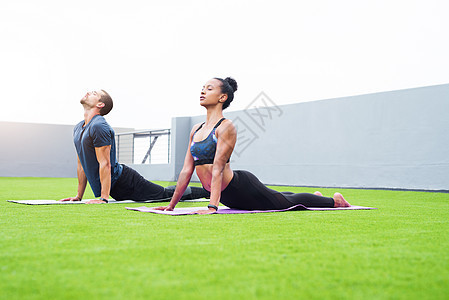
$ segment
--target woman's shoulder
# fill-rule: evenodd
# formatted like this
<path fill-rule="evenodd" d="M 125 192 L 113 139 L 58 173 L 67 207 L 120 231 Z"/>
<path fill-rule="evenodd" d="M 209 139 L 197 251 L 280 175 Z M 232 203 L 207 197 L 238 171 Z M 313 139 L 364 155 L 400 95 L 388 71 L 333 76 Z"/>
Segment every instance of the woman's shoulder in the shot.
<path fill-rule="evenodd" d="M 228 133 L 235 134 L 236 132 L 236 128 L 232 120 L 228 119 L 224 119 L 218 127 L 217 126 L 216 132 L 217 134 Z"/>
<path fill-rule="evenodd" d="M 204 123 L 205 122 L 200 122 L 202 123 L 198 123 L 193 126 L 191 131 L 193 132 L 199 129 Z"/>
<path fill-rule="evenodd" d="M 230 127 L 234 128 L 235 127 L 234 124 L 231 119 L 224 119 L 221 124 L 224 127 Z"/>
<path fill-rule="evenodd" d="M 231 125 L 234 126 L 232 120 L 230 119 L 224 118 L 222 122 L 222 124 L 227 124 L 227 126 Z"/>
<path fill-rule="evenodd" d="M 192 137 L 195 132 L 205 123 L 203 121 L 202 123 L 198 123 L 193 126 L 190 133 L 190 137 Z"/>

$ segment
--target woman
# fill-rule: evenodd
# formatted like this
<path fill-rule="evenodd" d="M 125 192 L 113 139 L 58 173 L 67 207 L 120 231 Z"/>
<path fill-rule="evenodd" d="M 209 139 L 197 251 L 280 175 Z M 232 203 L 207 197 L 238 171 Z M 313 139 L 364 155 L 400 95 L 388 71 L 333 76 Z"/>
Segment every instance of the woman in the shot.
<path fill-rule="evenodd" d="M 192 175 L 195 170 L 204 188 L 210 192 L 210 202 L 207 210 L 196 211 L 200 214 L 213 213 L 218 210 L 219 201 L 229 207 L 237 209 L 258 210 L 283 209 L 299 204 L 309 207 L 338 207 L 351 206 L 340 193 L 335 193 L 333 198 L 323 197 L 318 191 L 314 194 L 302 193 L 297 194 L 272 190 L 263 185 L 254 175 L 246 171 L 232 171 L 229 162 L 232 153 L 236 142 L 236 130 L 232 122 L 223 117 L 223 110 L 227 108 L 233 100 L 237 85 L 235 80 L 229 77 L 224 80 L 220 78 L 213 78 L 204 85 L 200 97 L 200 105 L 207 109 L 207 117 L 206 122 L 194 126 L 190 134 L 189 148 L 186 154 L 183 168 L 179 176 L 175 192 L 168 206 L 155 208 L 161 210 L 173 210 L 187 187 Z"/>

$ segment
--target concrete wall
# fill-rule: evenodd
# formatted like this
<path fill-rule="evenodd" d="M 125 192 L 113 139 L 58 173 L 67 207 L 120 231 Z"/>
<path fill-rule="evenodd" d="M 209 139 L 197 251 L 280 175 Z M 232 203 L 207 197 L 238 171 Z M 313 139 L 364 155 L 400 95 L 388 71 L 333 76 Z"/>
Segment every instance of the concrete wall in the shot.
<path fill-rule="evenodd" d="M 232 169 L 243 169 L 251 171 L 265 184 L 336 187 L 415 189 L 434 190 L 449 190 L 449 84 L 442 85 L 348 97 L 280 106 L 276 106 L 274 101 L 262 93 L 249 105 L 248 110 L 225 113 L 226 117 L 234 121 L 238 132 L 238 139 L 231 161 Z M 205 116 L 190 117 L 190 122 L 185 118 L 173 122 L 183 129 L 173 133 L 172 138 L 179 144 L 182 151 L 172 162 L 177 165 L 175 174 L 165 180 L 176 179 L 184 159 L 185 147 L 188 142 L 188 134 L 193 125 L 205 121 Z M 152 166 L 148 166 L 147 178 L 163 179 L 151 171 Z M 198 180 L 194 174 L 193 179 Z"/>
<path fill-rule="evenodd" d="M 155 164 L 147 165 L 131 164 L 129 165 L 141 174 L 141 175 L 150 180 L 176 181 L 183 166 L 185 155 L 188 148 L 189 136 L 191 124 L 191 117 L 181 117 L 177 118 L 173 118 L 171 128 L 171 138 L 170 142 L 171 146 L 171 151 L 170 164 Z"/>
<path fill-rule="evenodd" d="M 2 142 L 2 147 L 0 147 L 0 176 L 23 177 L 23 176 L 36 177 L 76 177 L 76 154 L 72 140 L 73 126 L 6 122 L 0 122 L 0 139 Z"/>
<path fill-rule="evenodd" d="M 76 153 L 73 142 L 73 125 L 38 124 L 9 122 L 0 122 L 0 139 L 2 147 L 0 147 L 0 177 L 76 177 L 76 170 L 77 162 Z M 130 131 L 130 128 L 114 128 L 116 132 L 126 131 Z"/>
<path fill-rule="evenodd" d="M 242 154 L 233 157 L 235 169 L 246 169 L 252 171 L 265 183 L 309 186 L 391 188 L 438 190 L 449 190 L 449 84 L 430 87 L 412 89 L 281 106 L 278 111 L 272 111 L 271 118 L 264 117 L 264 125 L 255 108 L 247 114 L 239 112 L 230 115 L 230 119 L 241 118 L 258 137 L 244 150 L 238 141 L 236 149 Z M 252 135 L 246 134 L 246 140 Z"/>
<path fill-rule="evenodd" d="M 441 190 L 449 191 L 449 84 L 287 105 L 276 106 L 275 100 L 262 93 L 243 111 L 225 112 L 225 116 L 233 121 L 238 130 L 238 139 L 231 161 L 232 169 L 244 169 L 253 172 L 263 183 L 270 184 L 309 186 Z M 72 140 L 73 126 L 0 122 L 0 139 L 2 143 L 0 150 L 0 176 L 76 177 L 76 156 Z M 205 121 L 204 116 L 173 118 L 171 132 L 171 163 L 163 165 L 131 165 L 149 180 L 175 181 L 182 167 L 188 144 L 189 133 L 193 125 Z M 193 180 L 198 180 L 194 174 Z"/>

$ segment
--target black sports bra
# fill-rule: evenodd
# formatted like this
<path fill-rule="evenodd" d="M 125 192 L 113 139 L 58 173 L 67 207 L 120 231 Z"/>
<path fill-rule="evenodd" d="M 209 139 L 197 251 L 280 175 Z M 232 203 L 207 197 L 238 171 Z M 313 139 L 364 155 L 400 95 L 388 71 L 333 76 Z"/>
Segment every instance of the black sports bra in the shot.
<path fill-rule="evenodd" d="M 222 118 L 214 127 L 208 136 L 203 140 L 198 142 L 194 142 L 193 139 L 197 131 L 200 130 L 205 123 L 202 123 L 199 127 L 194 133 L 192 137 L 192 142 L 190 148 L 191 153 L 194 159 L 195 166 L 206 164 L 212 164 L 214 160 L 215 156 L 217 141 L 218 140 L 215 134 L 216 129 L 226 118 Z"/>

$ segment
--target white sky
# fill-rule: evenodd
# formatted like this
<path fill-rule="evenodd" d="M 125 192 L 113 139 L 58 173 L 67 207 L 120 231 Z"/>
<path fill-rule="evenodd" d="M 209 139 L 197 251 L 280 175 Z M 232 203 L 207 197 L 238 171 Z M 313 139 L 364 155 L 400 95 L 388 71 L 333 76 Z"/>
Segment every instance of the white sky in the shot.
<path fill-rule="evenodd" d="M 233 0 L 116 1 L 88 0 L 67 1 L 38 0 L 0 0 L 0 121 L 75 124 L 81 120 L 83 111 L 79 101 L 88 90 L 106 89 L 114 99 L 114 108 L 107 118 L 111 126 L 149 129 L 170 127 L 172 117 L 204 114 L 205 110 L 199 105 L 199 96 L 202 85 L 210 78 L 232 76 L 238 81 L 239 89 L 229 110 L 243 110 L 262 90 L 277 104 L 283 104 L 439 84 L 449 83 L 449 0 L 372 0 L 255 1 Z"/>

